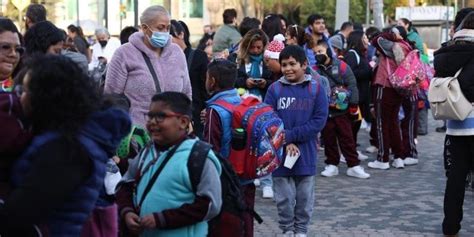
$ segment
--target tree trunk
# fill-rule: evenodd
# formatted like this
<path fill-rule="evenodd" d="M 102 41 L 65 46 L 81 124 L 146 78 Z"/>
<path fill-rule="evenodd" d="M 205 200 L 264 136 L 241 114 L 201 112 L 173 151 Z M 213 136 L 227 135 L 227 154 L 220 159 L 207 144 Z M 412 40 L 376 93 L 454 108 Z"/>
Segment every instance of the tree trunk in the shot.
<path fill-rule="evenodd" d="M 383 0 L 373 0 L 373 5 L 374 19 L 374 23 L 377 28 L 382 29 L 384 26 L 384 21 L 383 8 L 383 4 L 384 6 Z"/>

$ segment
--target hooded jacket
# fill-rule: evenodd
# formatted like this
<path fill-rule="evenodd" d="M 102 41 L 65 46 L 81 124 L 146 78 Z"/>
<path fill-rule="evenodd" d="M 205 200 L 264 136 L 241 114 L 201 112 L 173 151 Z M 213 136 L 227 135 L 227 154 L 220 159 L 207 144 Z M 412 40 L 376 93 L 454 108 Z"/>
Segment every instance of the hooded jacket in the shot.
<path fill-rule="evenodd" d="M 462 91 L 467 100 L 474 103 L 474 30 L 462 30 L 455 33 L 453 41 L 449 42 L 447 46 L 443 47 L 434 53 L 434 61 L 435 77 L 443 77 L 454 76 L 458 70 L 462 69 L 462 70 L 458 77 L 458 81 Z M 447 121 L 447 134 L 455 136 L 474 136 L 474 113 L 472 112 L 464 121 L 450 120 Z"/>
<path fill-rule="evenodd" d="M 115 93 L 120 94 L 124 93 L 131 101 L 130 113 L 133 123 L 145 128 L 146 122 L 144 115 L 148 110 L 152 96 L 156 93 L 155 83 L 143 56 L 142 51 L 149 57 L 158 78 L 160 86 L 162 92 L 169 91 L 182 92 L 192 99 L 192 89 L 189 77 L 186 59 L 182 49 L 177 45 L 173 43 L 169 39 L 159 58 L 157 54 L 145 45 L 144 40 L 145 35 L 141 32 L 137 32 L 129 37 L 129 43 L 124 44 L 117 49 L 108 66 L 104 89 L 104 93 Z"/>
<path fill-rule="evenodd" d="M 279 177 L 299 175 L 315 175 L 316 171 L 317 151 L 316 147 L 317 135 L 325 126 L 328 115 L 328 101 L 326 93 L 320 82 L 320 79 L 313 79 L 311 75 L 305 75 L 305 79 L 300 83 L 291 83 L 284 77 L 271 85 L 268 90 L 264 102 L 271 105 L 281 119 L 283 120 L 285 129 L 285 138 L 286 144 L 295 144 L 300 149 L 300 156 L 291 170 L 281 165 L 273 174 L 274 177 Z"/>
<path fill-rule="evenodd" d="M 80 236 L 83 225 L 95 206 L 100 192 L 104 185 L 105 167 L 107 161 L 115 151 L 121 139 L 129 133 L 131 123 L 128 115 L 121 110 L 110 109 L 94 113 L 74 138 L 66 138 L 56 131 L 47 131 L 35 137 L 31 144 L 16 163 L 12 171 L 12 176 L 13 183 L 16 187 L 0 209 L 0 233 L 14 233 L 19 236 L 15 230 L 23 230 L 36 223 L 42 230 L 43 234 L 50 236 Z"/>

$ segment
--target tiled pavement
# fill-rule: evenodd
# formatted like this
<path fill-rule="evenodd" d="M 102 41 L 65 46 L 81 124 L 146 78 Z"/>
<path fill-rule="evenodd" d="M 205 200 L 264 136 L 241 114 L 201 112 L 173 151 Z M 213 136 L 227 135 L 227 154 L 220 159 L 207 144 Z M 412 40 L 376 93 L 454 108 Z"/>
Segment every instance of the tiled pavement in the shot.
<path fill-rule="evenodd" d="M 362 162 L 363 168 L 372 175 L 367 181 L 345 176 L 346 166 L 342 163 L 339 167 L 339 176 L 330 178 L 322 177 L 318 175 L 316 181 L 316 197 L 315 208 L 307 236 L 328 237 L 420 237 L 442 236 L 441 225 L 443 214 L 443 199 L 445 184 L 445 180 L 442 155 L 444 135 L 433 131 L 441 122 L 430 120 L 429 135 L 418 137 L 418 144 L 420 164 L 400 169 L 392 168 L 386 171 L 369 169 L 366 161 Z M 281 236 L 281 232 L 278 227 L 278 220 L 276 206 L 272 200 L 261 199 L 261 190 L 257 190 L 256 210 L 265 219 L 262 225 L 255 224 L 255 237 L 270 237 Z M 464 219 L 462 223 L 461 237 L 474 237 L 474 191 L 468 191 L 465 196 L 464 211 Z M 359 136 L 360 150 L 365 150 L 368 144 L 368 133 L 361 130 Z M 324 154 L 320 151 L 317 170 L 318 174 L 324 169 Z M 374 155 L 370 155 L 369 161 L 375 159 Z"/>

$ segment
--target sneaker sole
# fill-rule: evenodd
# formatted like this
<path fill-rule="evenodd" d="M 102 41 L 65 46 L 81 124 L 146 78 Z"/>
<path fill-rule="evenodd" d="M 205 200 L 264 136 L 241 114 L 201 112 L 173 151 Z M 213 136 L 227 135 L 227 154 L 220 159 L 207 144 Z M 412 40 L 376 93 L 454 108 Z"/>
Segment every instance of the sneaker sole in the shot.
<path fill-rule="evenodd" d="M 366 179 L 370 178 L 370 175 L 366 177 L 362 177 L 357 175 L 353 175 L 348 173 L 346 173 L 347 176 L 361 179 Z"/>
<path fill-rule="evenodd" d="M 369 168 L 374 169 L 385 170 L 389 170 L 390 168 L 390 166 L 386 167 L 381 168 L 383 167 L 373 167 L 369 165 L 368 166 Z"/>

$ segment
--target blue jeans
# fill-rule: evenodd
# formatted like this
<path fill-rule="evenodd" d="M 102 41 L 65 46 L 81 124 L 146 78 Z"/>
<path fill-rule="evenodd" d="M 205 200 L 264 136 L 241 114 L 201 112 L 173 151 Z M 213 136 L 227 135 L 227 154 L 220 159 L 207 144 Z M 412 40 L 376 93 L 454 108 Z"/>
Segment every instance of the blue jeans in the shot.
<path fill-rule="evenodd" d="M 292 231 L 296 233 L 307 233 L 309 224 L 313 210 L 315 198 L 314 194 L 315 180 L 315 176 L 290 176 L 288 177 L 273 177 L 273 187 L 275 200 L 277 205 L 279 220 L 279 227 L 283 232 Z"/>
<path fill-rule="evenodd" d="M 263 188 L 264 187 L 272 187 L 273 182 L 272 181 L 272 175 L 270 174 L 265 176 L 264 176 L 260 178 L 261 187 Z"/>

